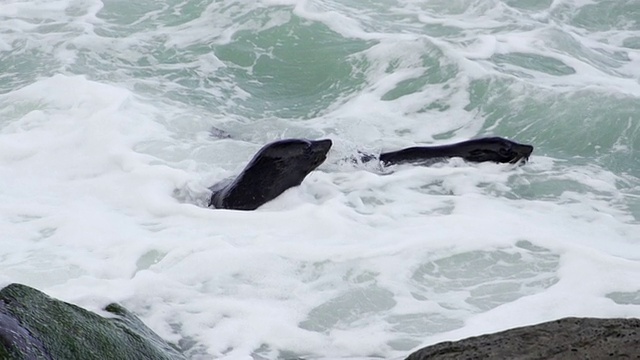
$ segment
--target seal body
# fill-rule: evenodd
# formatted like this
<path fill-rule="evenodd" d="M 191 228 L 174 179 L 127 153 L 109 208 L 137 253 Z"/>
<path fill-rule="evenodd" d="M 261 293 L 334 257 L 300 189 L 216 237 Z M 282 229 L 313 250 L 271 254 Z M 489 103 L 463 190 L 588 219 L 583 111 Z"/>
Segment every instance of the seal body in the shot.
<path fill-rule="evenodd" d="M 261 148 L 240 174 L 236 178 L 216 184 L 209 189 L 213 191 L 209 206 L 222 209 L 253 210 L 272 200 L 290 188 L 300 185 L 306 176 L 324 162 L 326 156 L 332 145 L 331 140 L 327 139 L 313 141 L 304 139 L 287 139 L 270 143 Z"/>
<path fill-rule="evenodd" d="M 490 137 L 470 140 L 448 145 L 439 146 L 417 147 L 413 147 L 407 148 L 397 151 L 382 153 L 379 158 L 380 162 L 386 166 L 407 163 L 423 165 L 428 165 L 454 157 L 459 157 L 467 161 L 476 162 L 517 163 L 521 161 L 527 161 L 533 150 L 533 146 L 524 144 L 520 144 L 500 137 Z"/>
<path fill-rule="evenodd" d="M 306 176 L 324 162 L 332 144 L 331 140 L 286 139 L 270 143 L 261 148 L 240 174 L 235 178 L 218 183 L 209 189 L 213 192 L 208 206 L 222 209 L 253 210 L 272 200 L 290 188 L 300 185 Z M 363 153 L 359 153 L 360 162 L 378 161 L 384 166 L 408 163 L 419 165 L 429 165 L 456 157 L 472 162 L 521 163 L 526 162 L 534 149 L 531 145 L 521 144 L 499 137 L 490 137 L 470 140 L 448 145 L 438 146 L 411 147 L 396 151 L 383 153 L 378 156 Z"/>

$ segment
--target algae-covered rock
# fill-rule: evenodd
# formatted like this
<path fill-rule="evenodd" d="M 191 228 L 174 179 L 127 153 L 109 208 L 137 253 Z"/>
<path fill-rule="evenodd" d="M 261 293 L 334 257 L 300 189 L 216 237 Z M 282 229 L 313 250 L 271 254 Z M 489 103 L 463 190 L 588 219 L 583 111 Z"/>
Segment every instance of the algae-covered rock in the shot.
<path fill-rule="evenodd" d="M 406 360 L 479 359 L 555 359 L 559 360 L 568 359 L 640 359 L 640 319 L 607 319 L 585 318 L 565 318 L 559 320 L 507 330 L 502 332 L 474 337 L 453 342 L 445 342 L 423 348 L 411 354 Z"/>
<path fill-rule="evenodd" d="M 117 304 L 108 305 L 105 310 L 113 314 L 114 318 L 106 318 L 71 304 L 54 299 L 35 289 L 19 284 L 12 284 L 0 290 L 0 359 L 30 360 L 35 359 L 69 360 L 150 359 L 168 360 L 185 359 L 180 353 L 148 328 L 135 316 Z"/>

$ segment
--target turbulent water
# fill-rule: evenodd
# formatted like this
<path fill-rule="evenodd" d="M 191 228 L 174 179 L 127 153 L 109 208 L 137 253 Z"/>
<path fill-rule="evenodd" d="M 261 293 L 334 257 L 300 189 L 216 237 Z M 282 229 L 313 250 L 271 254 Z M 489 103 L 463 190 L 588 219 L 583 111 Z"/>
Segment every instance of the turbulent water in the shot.
<path fill-rule="evenodd" d="M 568 316 L 640 317 L 640 3 L 636 0 L 343 0 L 2 0 L 0 10 L 0 286 L 17 281 L 95 311 L 111 301 L 120 302 L 192 359 L 359 358 L 401 358 L 420 346 Z M 207 209 L 208 186 L 239 172 L 255 152 L 267 142 L 287 137 L 330 138 L 335 143 L 328 160 L 300 185 L 254 212 Z M 399 166 L 386 173 L 342 161 L 360 150 L 374 153 L 425 144 L 444 144 L 480 136 L 500 136 L 536 146 L 530 162 L 523 166 L 466 163 L 457 159 L 432 167 Z"/>

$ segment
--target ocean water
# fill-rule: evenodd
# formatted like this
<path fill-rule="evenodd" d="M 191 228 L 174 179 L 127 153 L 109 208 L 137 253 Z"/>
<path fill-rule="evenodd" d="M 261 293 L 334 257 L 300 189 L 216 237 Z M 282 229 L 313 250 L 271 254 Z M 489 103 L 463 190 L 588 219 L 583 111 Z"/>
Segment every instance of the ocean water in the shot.
<path fill-rule="evenodd" d="M 0 286 L 18 281 L 94 311 L 115 300 L 134 312 L 159 335 L 180 347 L 190 359 L 400 359 L 421 346 L 569 316 L 640 317 L 640 2 L 607 0 L 343 0 L 2 0 L 0 10 Z M 300 185 L 254 212 L 207 209 L 208 186 L 239 172 L 262 144 L 287 137 L 330 138 L 335 144 L 326 162 Z M 359 150 L 377 152 L 424 144 L 444 144 L 480 136 L 500 136 L 536 146 L 530 162 L 523 166 L 466 163 L 457 159 L 431 167 L 397 166 L 387 173 L 342 161 Z"/>

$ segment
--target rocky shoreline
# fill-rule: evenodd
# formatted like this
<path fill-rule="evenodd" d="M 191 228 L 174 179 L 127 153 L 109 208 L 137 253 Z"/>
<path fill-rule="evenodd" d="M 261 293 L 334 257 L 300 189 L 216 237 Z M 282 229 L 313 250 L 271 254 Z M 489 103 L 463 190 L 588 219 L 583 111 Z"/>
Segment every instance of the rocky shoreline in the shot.
<path fill-rule="evenodd" d="M 444 342 L 423 348 L 411 354 L 406 360 L 449 359 L 559 359 L 640 359 L 640 319 L 563 318 L 558 320 L 506 330 L 501 332 L 473 337 L 453 342 Z"/>
<path fill-rule="evenodd" d="M 110 304 L 104 309 L 114 317 L 106 318 L 71 304 L 54 299 L 39 291 L 24 285 L 12 284 L 0 290 L 0 359 L 23 360 L 39 359 L 92 360 L 128 359 L 171 360 L 185 359 L 178 349 L 165 341 L 143 324 L 141 320 L 118 304 Z M 633 318 L 621 319 L 565 318 L 553 321 L 455 341 L 444 342 L 423 348 L 412 353 L 405 360 L 450 359 L 640 359 L 640 319 Z"/>
<path fill-rule="evenodd" d="M 114 316 L 106 318 L 71 304 L 54 299 L 36 289 L 21 284 L 11 284 L 0 290 L 0 359 L 23 360 L 39 359 L 92 360 L 128 359 L 173 360 L 185 359 L 178 350 L 163 340 L 139 320 L 136 316 L 117 304 L 109 304 L 105 309 Z"/>

